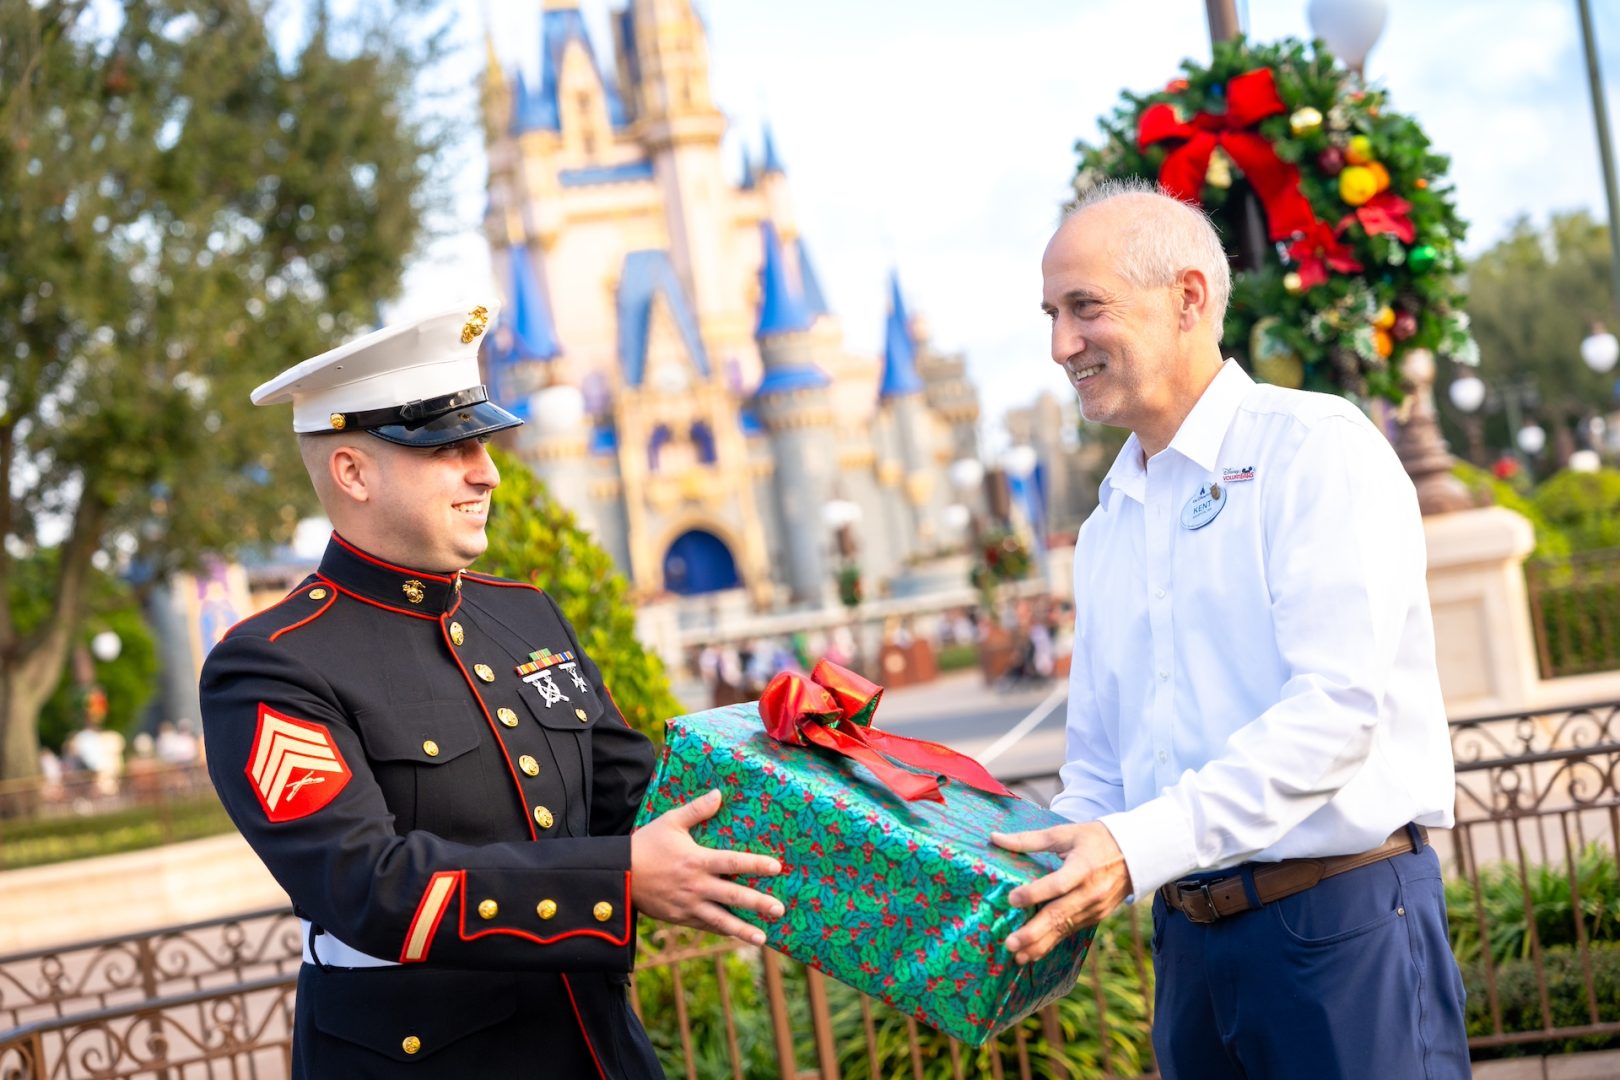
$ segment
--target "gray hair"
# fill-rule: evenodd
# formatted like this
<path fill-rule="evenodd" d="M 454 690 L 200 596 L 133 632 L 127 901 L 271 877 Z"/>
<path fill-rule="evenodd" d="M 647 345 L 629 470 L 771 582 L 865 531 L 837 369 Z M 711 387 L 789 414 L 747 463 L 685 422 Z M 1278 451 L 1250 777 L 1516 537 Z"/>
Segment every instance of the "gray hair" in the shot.
<path fill-rule="evenodd" d="M 1122 277 L 1134 285 L 1145 288 L 1171 285 L 1184 269 L 1198 269 L 1207 279 L 1210 293 L 1209 310 L 1215 332 L 1220 338 L 1231 291 L 1231 273 L 1226 253 L 1211 221 L 1202 209 L 1173 196 L 1151 180 L 1132 178 L 1105 180 L 1083 193 L 1065 217 L 1066 221 L 1088 209 L 1120 198 L 1143 203 L 1145 212 L 1133 215 L 1121 231 L 1117 267 Z"/>

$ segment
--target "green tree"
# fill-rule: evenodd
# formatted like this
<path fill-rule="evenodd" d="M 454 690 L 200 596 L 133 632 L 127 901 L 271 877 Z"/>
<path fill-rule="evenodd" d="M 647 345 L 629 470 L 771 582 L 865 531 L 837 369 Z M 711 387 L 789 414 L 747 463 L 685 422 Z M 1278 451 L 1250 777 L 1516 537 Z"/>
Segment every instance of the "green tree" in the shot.
<path fill-rule="evenodd" d="M 367 4 L 340 24 L 317 2 L 300 45 L 277 51 L 279 10 L 259 0 L 130 0 L 112 6 L 80 0 L 0 0 L 0 422 L 0 471 L 9 488 L 0 508 L 0 593 L 10 597 L 18 563 L 53 550 L 47 615 L 26 630 L 8 606 L 0 609 L 0 778 L 30 775 L 37 766 L 37 721 L 58 680 L 90 603 L 92 561 L 99 554 L 151 581 L 211 550 L 230 554 L 239 544 L 284 539 L 310 502 L 282 415 L 249 407 L 248 391 L 265 377 L 361 329 L 398 289 L 404 261 L 423 239 L 433 165 L 455 129 L 431 118 L 413 84 L 443 56 L 447 38 L 431 25 L 433 0 Z"/>
<path fill-rule="evenodd" d="M 1605 225 L 1583 211 L 1554 215 L 1543 230 L 1521 217 L 1504 238 L 1476 259 L 1467 272 L 1472 331 L 1480 352 L 1479 376 L 1494 392 L 1496 401 L 1514 385 L 1528 392 L 1524 420 L 1537 420 L 1550 431 L 1554 450 L 1571 448 L 1568 434 L 1572 422 L 1610 408 L 1613 376 L 1597 376 L 1581 361 L 1579 348 L 1593 321 L 1610 311 L 1608 238 Z M 1489 405 L 1484 438 L 1490 446 L 1505 449 L 1513 446 L 1506 411 Z M 1448 403 L 1446 435 L 1454 447 L 1466 445 Z"/>
<path fill-rule="evenodd" d="M 1620 548 L 1620 470 L 1602 469 L 1592 473 L 1562 470 L 1537 487 L 1531 497 L 1532 504 L 1545 520 L 1568 537 L 1571 551 L 1580 552 Z"/>
<path fill-rule="evenodd" d="M 685 711 L 671 693 L 662 661 L 637 639 L 634 610 L 627 598 L 628 583 L 614 566 L 611 557 L 578 524 L 573 514 L 551 498 L 544 484 L 515 457 L 497 450 L 492 452 L 503 479 L 493 495 L 488 550 L 478 563 L 477 570 L 531 583 L 551 594 L 575 629 L 581 644 L 600 669 L 616 704 L 631 725 L 661 742 L 664 721 Z"/>

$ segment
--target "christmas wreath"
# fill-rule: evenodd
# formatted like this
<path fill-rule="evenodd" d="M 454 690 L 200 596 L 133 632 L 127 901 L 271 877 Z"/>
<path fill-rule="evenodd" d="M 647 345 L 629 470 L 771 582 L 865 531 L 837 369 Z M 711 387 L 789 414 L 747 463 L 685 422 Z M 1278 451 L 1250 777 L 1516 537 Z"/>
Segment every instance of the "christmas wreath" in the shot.
<path fill-rule="evenodd" d="M 1430 349 L 1463 363 L 1478 363 L 1454 275 L 1461 267 L 1456 247 L 1465 233 L 1444 178 L 1449 159 L 1435 153 L 1417 122 L 1386 107 L 1384 90 L 1359 86 L 1319 43 L 1309 46 L 1294 40 L 1254 46 L 1239 39 L 1219 44 L 1208 68 L 1186 61 L 1183 76 L 1145 97 L 1128 93 L 1113 115 L 1100 121 L 1106 139 L 1096 147 L 1078 144 L 1077 196 L 1108 178 L 1146 177 L 1208 211 L 1230 253 L 1239 248 L 1247 192 L 1252 192 L 1266 243 L 1249 255 L 1257 270 L 1236 265 L 1224 339 L 1231 351 L 1246 355 L 1251 370 L 1266 381 L 1357 396 L 1401 400 L 1400 359 L 1412 349 Z"/>

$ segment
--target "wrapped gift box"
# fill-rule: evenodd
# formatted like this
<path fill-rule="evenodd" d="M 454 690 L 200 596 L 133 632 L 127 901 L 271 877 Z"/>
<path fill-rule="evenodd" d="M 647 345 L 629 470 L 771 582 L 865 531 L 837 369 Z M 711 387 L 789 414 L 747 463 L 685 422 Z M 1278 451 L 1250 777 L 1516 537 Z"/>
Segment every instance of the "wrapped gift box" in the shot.
<path fill-rule="evenodd" d="M 867 767 L 818 746 L 784 744 L 766 734 L 756 702 L 675 718 L 668 722 L 664 753 L 639 816 L 642 823 L 715 787 L 725 794 L 721 811 L 692 834 L 702 845 L 773 854 L 785 866 L 782 876 L 745 882 L 783 901 L 787 914 L 774 923 L 740 910 L 738 916 L 766 930 L 768 945 L 969 1044 L 977 1045 L 1073 988 L 1089 945 L 1091 931 L 1075 933 L 1039 962 L 1020 968 L 1002 943 L 1032 915 L 1008 903 L 1010 891 L 1061 866 L 1058 855 L 1012 853 L 991 845 L 988 834 L 1047 828 L 1063 819 L 1021 798 L 987 793 L 953 780 L 942 784 L 943 802 L 905 800 L 888 788 Z"/>

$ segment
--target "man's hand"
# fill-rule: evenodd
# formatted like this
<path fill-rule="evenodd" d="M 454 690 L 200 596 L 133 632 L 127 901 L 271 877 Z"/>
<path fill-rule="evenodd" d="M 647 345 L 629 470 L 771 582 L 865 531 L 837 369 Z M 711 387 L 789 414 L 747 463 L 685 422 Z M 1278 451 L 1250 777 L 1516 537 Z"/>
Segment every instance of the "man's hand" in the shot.
<path fill-rule="evenodd" d="M 750 910 L 770 920 L 780 917 L 785 909 L 778 900 L 730 880 L 734 875 L 773 876 L 782 872 L 779 862 L 769 856 L 703 847 L 691 838 L 690 830 L 716 814 L 723 803 L 719 790 L 712 791 L 665 813 L 634 832 L 631 838 L 631 887 L 633 904 L 643 913 L 662 920 L 727 934 L 757 946 L 765 943 L 765 933 L 728 912 L 727 906 Z"/>
<path fill-rule="evenodd" d="M 1013 890 L 1009 898 L 1014 907 L 1030 907 L 1047 901 L 1046 906 L 1004 942 L 1021 966 L 1042 958 L 1074 931 L 1100 922 L 1131 893 L 1129 873 L 1120 849 L 1104 825 L 1093 822 L 1011 834 L 991 833 L 991 839 L 998 847 L 1017 852 L 1049 851 L 1065 855 L 1063 866 L 1055 872 Z"/>

